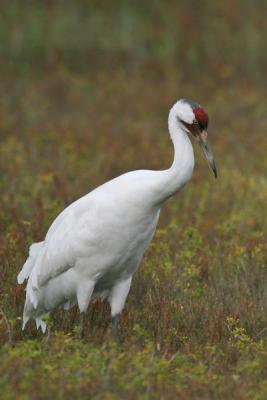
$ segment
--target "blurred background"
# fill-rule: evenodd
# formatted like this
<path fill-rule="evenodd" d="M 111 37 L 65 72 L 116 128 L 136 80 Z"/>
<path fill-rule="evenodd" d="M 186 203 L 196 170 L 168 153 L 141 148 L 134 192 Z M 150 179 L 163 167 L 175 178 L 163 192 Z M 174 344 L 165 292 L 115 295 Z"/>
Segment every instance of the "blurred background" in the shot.
<path fill-rule="evenodd" d="M 140 270 L 136 276 L 121 323 L 125 347 L 136 323 L 140 323 L 146 334 L 166 355 L 178 350 L 203 363 L 209 353 L 214 373 L 225 374 L 224 386 L 232 394 L 233 387 L 245 394 L 248 387 L 239 388 L 238 380 L 229 381 L 227 375 L 240 357 L 234 329 L 241 329 L 254 350 L 254 339 L 266 341 L 267 312 L 266 271 L 267 127 L 267 50 L 267 2 L 262 0 L 226 0 L 219 2 L 208 0 L 169 0 L 133 1 L 127 0 L 77 1 L 49 0 L 38 1 L 0 0 L 0 172 L 1 197 L 0 220 L 0 310 L 6 317 L 0 321 L 0 343 L 36 337 L 35 328 L 31 325 L 22 337 L 17 316 L 21 315 L 24 299 L 24 288 L 16 286 L 16 277 L 32 242 L 42 240 L 54 217 L 68 204 L 110 178 L 132 169 L 165 169 L 172 163 L 173 151 L 167 128 L 167 118 L 170 107 L 179 98 L 185 97 L 200 103 L 210 116 L 209 134 L 218 168 L 219 178 L 215 181 L 199 149 L 195 147 L 196 166 L 192 180 L 163 208 L 158 232 Z M 98 345 L 109 337 L 109 311 L 106 305 L 96 303 L 88 313 L 88 338 Z M 77 322 L 77 310 L 67 313 L 57 313 L 53 321 L 54 327 L 69 333 Z M 260 375 L 253 380 L 244 380 L 256 388 Z M 210 346 L 214 346 L 214 353 L 225 355 L 215 359 Z M 259 375 L 264 368 L 259 362 Z M 129 349 L 135 348 L 130 341 Z M 8 331 L 6 321 L 10 321 Z"/>
<path fill-rule="evenodd" d="M 263 1 L 225 1 L 218 4 L 207 0 L 197 1 L 184 0 L 166 2 L 162 0 L 141 2 L 125 0 L 68 2 L 59 0 L 13 2 L 1 0 L 0 9 L 0 64 L 1 78 L 0 119 L 1 137 L 4 144 L 1 155 L 3 172 L 1 179 L 4 186 L 4 199 L 15 206 L 17 193 L 28 195 L 41 190 L 40 179 L 55 181 L 55 189 L 61 192 L 62 201 L 66 203 L 105 180 L 128 169 L 139 168 L 165 168 L 171 163 L 172 151 L 167 132 L 167 117 L 170 106 L 180 97 L 191 98 L 204 106 L 210 115 L 210 133 L 221 178 L 216 187 L 222 185 L 224 169 L 242 175 L 266 175 L 266 89 L 265 79 L 267 63 L 266 46 L 267 28 L 265 19 L 267 4 Z M 211 180 L 207 172 L 197 168 L 194 179 Z M 30 178 L 33 173 L 36 177 L 33 184 Z M 38 201 L 45 202 L 44 193 Z M 32 206 L 24 215 L 33 211 Z"/>

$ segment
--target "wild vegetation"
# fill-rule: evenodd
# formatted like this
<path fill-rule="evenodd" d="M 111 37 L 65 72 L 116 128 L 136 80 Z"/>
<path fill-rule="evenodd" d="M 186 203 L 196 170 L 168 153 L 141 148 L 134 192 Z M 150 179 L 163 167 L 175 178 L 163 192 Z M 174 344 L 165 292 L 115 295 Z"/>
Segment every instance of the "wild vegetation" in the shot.
<path fill-rule="evenodd" d="M 21 2 L 1 1 L 0 26 L 0 69 L 1 73 L 0 122 L 1 135 L 0 158 L 1 206 L 0 211 L 0 394 L 4 399 L 175 399 L 267 399 L 267 213 L 266 66 L 266 3 L 259 1 L 162 1 L 135 2 L 128 0 L 94 2 L 78 1 L 71 4 L 63 1 Z M 37 332 L 32 322 L 21 333 L 21 317 L 25 295 L 24 288 L 16 284 L 16 277 L 32 242 L 42 240 L 53 218 L 68 204 L 101 183 L 125 171 L 142 168 L 163 169 L 170 165 L 173 154 L 166 123 L 169 107 L 180 97 L 191 98 L 203 105 L 210 115 L 209 132 L 220 176 L 215 182 L 199 149 L 195 146 L 196 166 L 192 180 L 164 206 L 156 235 L 135 277 L 120 324 L 121 345 L 112 342 L 109 307 L 106 303 L 96 302 L 90 306 L 87 316 L 85 341 L 79 340 L 79 316 L 76 307 L 69 312 L 56 311 L 49 318 L 49 338 Z"/>

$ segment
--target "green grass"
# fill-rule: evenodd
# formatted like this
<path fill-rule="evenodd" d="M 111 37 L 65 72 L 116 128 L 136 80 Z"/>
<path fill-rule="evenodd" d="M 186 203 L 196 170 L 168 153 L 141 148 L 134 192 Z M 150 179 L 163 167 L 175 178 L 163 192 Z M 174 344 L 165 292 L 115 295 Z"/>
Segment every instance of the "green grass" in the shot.
<path fill-rule="evenodd" d="M 246 2 L 227 2 L 216 6 L 206 0 L 201 10 L 189 2 L 152 3 L 116 2 L 116 6 L 94 4 L 94 14 L 83 1 L 65 8 L 62 2 L 29 2 L 26 8 L 15 2 L 3 2 L 0 33 L 1 48 L 0 147 L 0 184 L 1 190 L 0 229 L 0 391 L 4 399 L 89 399 L 265 399 L 267 395 L 267 252 L 266 105 L 265 65 L 263 10 Z M 142 168 L 163 169 L 171 164 L 173 154 L 166 123 L 169 107 L 180 97 L 188 97 L 201 103 L 210 115 L 209 133 L 218 167 L 219 179 L 215 181 L 199 149 L 195 146 L 196 166 L 192 180 L 163 207 L 159 228 L 134 280 L 120 323 L 121 347 L 111 341 L 110 311 L 107 303 L 95 302 L 87 313 L 85 342 L 79 340 L 77 308 L 65 313 L 57 311 L 49 318 L 50 338 L 43 337 L 32 322 L 21 332 L 21 317 L 25 295 L 24 288 L 16 284 L 16 276 L 27 255 L 29 244 L 42 239 L 53 219 L 66 205 L 105 181 L 125 171 Z M 187 32 L 187 46 L 179 32 Z"/>

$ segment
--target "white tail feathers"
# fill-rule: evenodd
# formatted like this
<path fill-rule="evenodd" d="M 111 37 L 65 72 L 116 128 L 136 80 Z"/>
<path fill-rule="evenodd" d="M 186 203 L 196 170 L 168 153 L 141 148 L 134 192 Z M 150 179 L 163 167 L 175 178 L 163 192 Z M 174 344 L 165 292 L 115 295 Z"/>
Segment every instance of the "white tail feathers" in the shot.
<path fill-rule="evenodd" d="M 29 280 L 26 291 L 29 296 L 30 301 L 34 309 L 36 309 L 38 305 L 38 296 L 37 292 L 32 286 L 31 282 Z"/>
<path fill-rule="evenodd" d="M 29 256 L 22 268 L 22 269 L 18 275 L 17 278 L 18 283 L 21 284 L 26 280 L 24 279 L 28 279 L 32 271 L 36 261 L 36 259 L 42 247 L 44 242 L 39 242 L 37 243 L 33 243 L 30 247 L 29 252 Z"/>
<path fill-rule="evenodd" d="M 17 279 L 18 284 L 22 284 L 24 281 L 24 280 L 28 278 L 32 269 L 33 265 L 33 260 L 29 257 L 26 261 L 20 273 L 18 274 Z"/>
<path fill-rule="evenodd" d="M 38 330 L 40 326 L 43 334 L 46 332 L 47 325 L 45 321 L 44 321 L 40 318 L 35 318 L 35 321 L 37 330 Z M 23 319 L 22 331 L 23 330 L 24 330 L 26 325 L 30 318 L 28 316 L 24 316 Z"/>
<path fill-rule="evenodd" d="M 23 315 L 22 330 L 24 330 L 27 323 L 31 318 L 35 320 L 37 330 L 38 330 L 40 326 L 42 331 L 44 334 L 46 330 L 46 322 L 42 320 L 43 316 L 48 314 L 45 310 L 39 307 L 37 310 L 37 304 L 32 302 L 29 290 L 29 286 L 31 286 L 31 282 L 29 280 L 28 282 L 26 294 L 26 299 L 24 307 Z M 35 302 L 36 300 L 37 302 L 37 294 L 35 299 L 34 297 Z M 32 288 L 30 288 L 31 290 L 32 292 Z"/>
<path fill-rule="evenodd" d="M 24 315 L 23 314 L 23 319 L 22 330 L 24 330 L 26 325 L 29 320 L 29 317 Z"/>
<path fill-rule="evenodd" d="M 40 326 L 43 334 L 44 334 L 46 330 L 47 325 L 41 318 L 37 318 L 35 319 L 36 325 L 37 330 L 38 330 Z"/>

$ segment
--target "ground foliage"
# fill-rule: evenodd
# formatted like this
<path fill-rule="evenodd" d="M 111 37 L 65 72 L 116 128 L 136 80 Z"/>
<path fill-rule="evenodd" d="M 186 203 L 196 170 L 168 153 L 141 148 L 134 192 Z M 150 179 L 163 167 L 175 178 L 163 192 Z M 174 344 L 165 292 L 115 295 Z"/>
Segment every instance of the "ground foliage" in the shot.
<path fill-rule="evenodd" d="M 0 164 L 1 205 L 0 212 L 0 384 L 1 396 L 6 399 L 90 398 L 95 399 L 267 399 L 267 312 L 267 284 L 266 203 L 267 196 L 266 85 L 263 78 L 266 68 L 266 6 L 265 2 L 233 1 L 167 1 L 135 2 L 131 1 L 69 2 L 48 0 L 41 2 L 1 1 L 0 48 L 1 69 L 0 126 L 1 131 Z M 21 332 L 21 316 L 25 294 L 24 288 L 16 285 L 16 276 L 27 254 L 29 244 L 42 239 L 54 217 L 69 203 L 103 182 L 125 171 L 141 168 L 161 169 L 170 166 L 173 153 L 166 126 L 168 108 L 179 97 L 188 97 L 201 103 L 210 113 L 210 135 L 218 166 L 219 178 L 214 180 L 199 150 L 195 147 L 196 165 L 193 179 L 163 208 L 159 228 L 133 283 L 120 325 L 121 346 L 110 341 L 110 318 L 108 305 L 100 302 L 91 305 L 87 315 L 86 341 L 79 341 L 77 308 L 65 313 L 57 311 L 49 318 L 50 337 L 43 337 L 30 322 L 25 332 Z"/>

